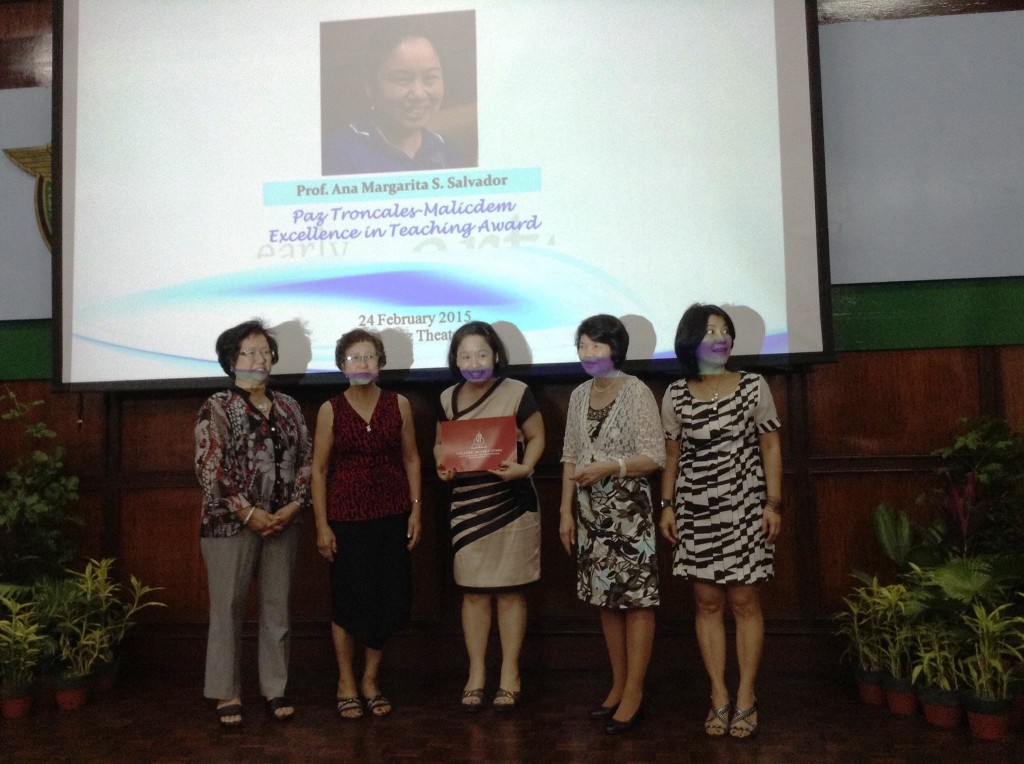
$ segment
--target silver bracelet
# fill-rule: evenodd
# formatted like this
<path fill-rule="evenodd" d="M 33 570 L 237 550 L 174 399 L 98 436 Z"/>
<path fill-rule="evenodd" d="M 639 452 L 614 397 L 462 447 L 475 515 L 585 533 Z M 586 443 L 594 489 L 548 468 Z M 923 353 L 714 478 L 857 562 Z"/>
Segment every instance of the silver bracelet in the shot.
<path fill-rule="evenodd" d="M 621 479 L 626 477 L 627 470 L 626 461 L 622 458 L 618 458 L 617 461 L 619 465 L 619 473 L 618 477 Z"/>
<path fill-rule="evenodd" d="M 248 513 L 242 522 L 244 526 L 247 525 L 256 508 L 255 506 L 251 506 Z"/>

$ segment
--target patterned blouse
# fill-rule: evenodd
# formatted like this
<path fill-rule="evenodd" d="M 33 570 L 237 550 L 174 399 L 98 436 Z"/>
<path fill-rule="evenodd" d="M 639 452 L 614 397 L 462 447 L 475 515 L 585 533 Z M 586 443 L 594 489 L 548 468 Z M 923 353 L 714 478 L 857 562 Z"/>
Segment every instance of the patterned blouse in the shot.
<path fill-rule="evenodd" d="M 195 466 L 203 497 L 200 533 L 201 537 L 228 537 L 239 533 L 245 527 L 234 515 L 247 505 L 260 507 L 272 513 L 294 501 L 303 508 L 309 503 L 310 491 L 312 444 L 302 411 L 294 399 L 284 394 L 266 390 L 273 404 L 269 419 L 263 417 L 249 401 L 249 393 L 237 386 L 213 395 L 204 402 L 198 414 L 195 430 L 196 445 Z"/>

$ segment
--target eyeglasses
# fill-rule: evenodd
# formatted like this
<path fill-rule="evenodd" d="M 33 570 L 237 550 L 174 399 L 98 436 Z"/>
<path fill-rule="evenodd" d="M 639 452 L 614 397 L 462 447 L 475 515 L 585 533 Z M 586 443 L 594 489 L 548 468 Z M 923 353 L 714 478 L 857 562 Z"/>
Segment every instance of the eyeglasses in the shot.
<path fill-rule="evenodd" d="M 372 354 L 358 355 L 351 355 L 345 356 L 345 361 L 349 363 L 364 362 L 369 364 L 378 360 L 379 355 L 370 353 Z"/>
<path fill-rule="evenodd" d="M 272 350 L 268 348 L 264 349 L 247 348 L 239 350 L 238 355 L 248 359 L 252 359 L 258 355 L 263 359 L 272 360 L 273 356 Z"/>

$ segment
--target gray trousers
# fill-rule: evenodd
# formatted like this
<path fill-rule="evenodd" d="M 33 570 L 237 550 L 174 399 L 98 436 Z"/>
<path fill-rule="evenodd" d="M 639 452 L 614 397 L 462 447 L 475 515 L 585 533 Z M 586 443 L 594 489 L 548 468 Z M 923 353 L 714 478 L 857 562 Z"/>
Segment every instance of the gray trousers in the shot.
<path fill-rule="evenodd" d="M 210 605 L 210 620 L 207 649 L 204 694 L 207 698 L 230 699 L 241 695 L 241 633 L 246 603 L 252 580 L 256 575 L 259 611 L 258 657 L 260 689 L 263 696 L 269 698 L 284 696 L 287 683 L 290 641 L 290 599 L 298 545 L 298 529 L 294 524 L 266 541 L 247 527 L 234 536 L 223 538 L 201 538 L 201 549 L 207 570 Z"/>

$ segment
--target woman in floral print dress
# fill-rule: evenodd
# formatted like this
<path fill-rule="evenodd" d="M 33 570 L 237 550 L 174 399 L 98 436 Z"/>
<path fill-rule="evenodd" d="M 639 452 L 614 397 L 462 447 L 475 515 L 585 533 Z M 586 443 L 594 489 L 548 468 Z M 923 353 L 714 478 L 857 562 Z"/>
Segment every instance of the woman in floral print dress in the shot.
<path fill-rule="evenodd" d="M 577 567 L 577 595 L 585 602 L 598 606 L 612 670 L 612 686 L 602 703 L 590 712 L 591 719 L 607 719 L 606 731 L 611 734 L 629 730 L 640 717 L 644 682 L 654 637 L 654 606 L 659 604 L 655 527 L 648 476 L 664 466 L 665 452 L 657 405 L 651 391 L 638 379 L 620 372 L 629 340 L 625 327 L 614 316 L 598 315 L 584 320 L 576 331 L 576 344 L 583 368 L 594 378 L 576 388 L 570 398 L 563 449 L 563 481 L 560 528 L 561 541 L 570 556 L 575 548 Z M 579 504 L 578 515 L 573 512 L 574 494 Z"/>

